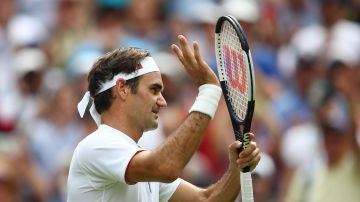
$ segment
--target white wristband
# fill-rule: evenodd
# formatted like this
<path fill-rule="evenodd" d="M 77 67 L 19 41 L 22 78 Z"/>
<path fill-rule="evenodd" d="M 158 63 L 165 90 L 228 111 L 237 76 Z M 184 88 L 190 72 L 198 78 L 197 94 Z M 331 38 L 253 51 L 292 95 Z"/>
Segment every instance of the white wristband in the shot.
<path fill-rule="evenodd" d="M 199 92 L 193 105 L 190 109 L 189 112 L 190 113 L 194 111 L 200 112 L 210 116 L 212 120 L 214 116 L 217 109 L 218 105 L 222 92 L 221 88 L 220 87 L 213 84 L 204 84 L 199 87 Z"/>

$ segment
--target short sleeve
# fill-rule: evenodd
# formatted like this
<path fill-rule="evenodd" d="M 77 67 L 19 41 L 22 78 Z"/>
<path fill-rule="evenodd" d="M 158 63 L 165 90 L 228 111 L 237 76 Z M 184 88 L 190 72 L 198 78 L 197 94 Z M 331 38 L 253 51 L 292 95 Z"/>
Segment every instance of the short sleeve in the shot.
<path fill-rule="evenodd" d="M 169 200 L 174 193 L 178 187 L 182 180 L 183 179 L 178 178 L 178 179 L 171 183 L 160 183 L 160 188 L 159 192 L 160 196 L 160 202 L 165 202 L 169 201 Z"/>
<path fill-rule="evenodd" d="M 125 183 L 125 173 L 128 165 L 130 161 L 137 152 L 144 150 L 136 145 L 129 144 L 125 141 L 121 141 L 121 139 L 109 137 L 105 135 L 100 138 L 94 138 L 90 141 L 87 142 L 86 147 L 82 148 L 83 151 L 81 157 L 82 155 L 83 166 L 82 167 L 84 172 L 88 173 L 89 179 L 91 184 L 96 188 L 119 182 Z"/>

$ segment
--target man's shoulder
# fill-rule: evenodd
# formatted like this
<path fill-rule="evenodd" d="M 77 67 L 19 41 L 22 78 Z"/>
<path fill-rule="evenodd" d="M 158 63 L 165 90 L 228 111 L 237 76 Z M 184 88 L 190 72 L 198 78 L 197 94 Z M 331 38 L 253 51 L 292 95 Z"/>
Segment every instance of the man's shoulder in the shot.
<path fill-rule="evenodd" d="M 85 150 L 89 149 L 111 147 L 117 146 L 120 147 L 126 146 L 137 147 L 136 143 L 129 137 L 124 134 L 122 135 L 114 133 L 113 132 L 99 129 L 98 129 L 93 132 L 80 141 L 77 147 L 80 149 L 85 149 Z"/>

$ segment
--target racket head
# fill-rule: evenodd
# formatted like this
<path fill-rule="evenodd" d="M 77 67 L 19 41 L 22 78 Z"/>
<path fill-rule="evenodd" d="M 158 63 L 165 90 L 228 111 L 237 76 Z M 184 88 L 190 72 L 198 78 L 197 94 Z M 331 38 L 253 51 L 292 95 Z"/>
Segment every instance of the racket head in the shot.
<path fill-rule="evenodd" d="M 251 57 L 251 52 L 244 32 L 240 24 L 234 17 L 228 15 L 226 16 L 221 16 L 216 23 L 215 34 L 215 48 L 218 71 L 218 76 L 223 90 L 223 94 L 228 108 L 235 132 L 238 130 L 237 125 L 243 125 L 248 129 L 244 129 L 244 132 L 249 132 L 254 108 L 255 96 L 255 82 L 252 58 Z"/>

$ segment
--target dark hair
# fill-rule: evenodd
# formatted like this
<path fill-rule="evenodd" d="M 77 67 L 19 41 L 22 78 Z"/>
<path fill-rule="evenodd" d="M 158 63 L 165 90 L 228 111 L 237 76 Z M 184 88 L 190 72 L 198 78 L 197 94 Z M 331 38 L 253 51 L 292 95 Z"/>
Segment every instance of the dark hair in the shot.
<path fill-rule="evenodd" d="M 150 52 L 143 49 L 138 48 L 134 47 L 126 47 L 120 48 L 107 53 L 96 61 L 92 67 L 88 77 L 88 83 L 89 81 L 88 89 L 90 93 L 94 100 L 96 110 L 100 113 L 105 110 L 109 109 L 111 105 L 114 98 L 112 92 L 113 87 L 109 89 L 96 95 L 95 95 L 100 89 L 103 83 L 112 79 L 116 75 L 120 73 L 126 73 L 128 74 L 133 72 L 136 70 L 137 66 L 144 57 L 150 56 Z M 140 77 L 137 77 L 126 81 L 126 85 L 130 87 L 132 93 L 136 93 L 138 82 Z"/>

